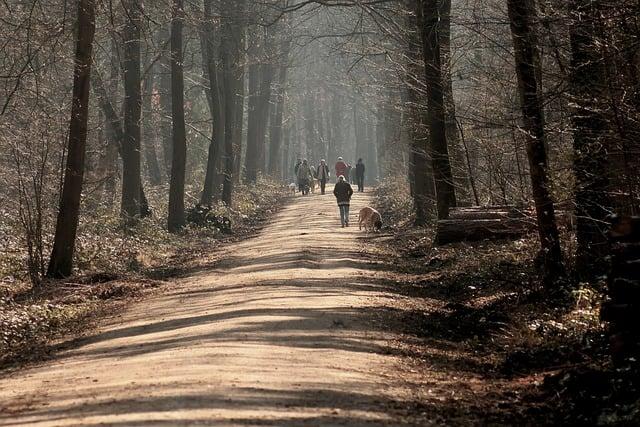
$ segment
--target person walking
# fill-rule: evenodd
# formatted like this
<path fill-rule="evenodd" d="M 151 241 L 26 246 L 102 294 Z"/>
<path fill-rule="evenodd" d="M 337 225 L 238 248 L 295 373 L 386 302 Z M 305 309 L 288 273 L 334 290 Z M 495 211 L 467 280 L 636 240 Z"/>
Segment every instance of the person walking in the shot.
<path fill-rule="evenodd" d="M 297 177 L 298 172 L 299 168 L 302 163 L 302 159 L 298 158 L 295 164 L 294 169 L 294 173 L 296 176 Z"/>
<path fill-rule="evenodd" d="M 308 159 L 304 159 L 298 168 L 297 173 L 297 178 L 298 182 L 299 190 L 304 195 L 310 194 L 309 193 L 311 181 L 313 178 L 312 172 L 307 160 Z"/>
<path fill-rule="evenodd" d="M 319 164 L 317 170 L 317 178 L 320 185 L 321 195 L 325 195 L 325 190 L 326 184 L 330 176 L 330 172 L 329 168 L 324 159 L 322 159 Z"/>
<path fill-rule="evenodd" d="M 358 192 L 364 192 L 364 186 L 365 166 L 361 157 L 357 162 L 355 169 L 356 181 L 358 188 Z"/>
<path fill-rule="evenodd" d="M 344 162 L 342 157 L 338 157 L 338 161 L 335 165 L 336 179 L 340 176 L 346 177 L 348 172 L 348 165 Z"/>
<path fill-rule="evenodd" d="M 345 181 L 344 175 L 340 175 L 336 184 L 334 188 L 334 192 L 340 212 L 341 222 L 343 228 L 349 226 L 349 214 L 350 200 L 353 194 L 353 190 L 350 184 Z"/>

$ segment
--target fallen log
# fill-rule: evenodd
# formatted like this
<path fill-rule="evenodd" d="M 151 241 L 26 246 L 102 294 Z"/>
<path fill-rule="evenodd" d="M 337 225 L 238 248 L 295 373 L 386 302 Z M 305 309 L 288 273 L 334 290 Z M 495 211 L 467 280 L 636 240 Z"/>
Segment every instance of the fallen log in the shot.
<path fill-rule="evenodd" d="M 521 218 L 530 216 L 528 211 L 509 210 L 487 209 L 472 209 L 466 208 L 462 209 L 458 208 L 456 209 L 452 209 L 449 216 L 449 219 L 469 220 L 484 219 L 498 219 Z"/>
<path fill-rule="evenodd" d="M 462 207 L 450 209 L 449 219 L 438 221 L 435 243 L 441 245 L 464 241 L 516 239 L 530 233 L 535 230 L 536 218 L 534 209 L 530 206 L 518 205 L 490 205 L 488 206 Z M 573 228 L 572 212 L 559 209 L 556 213 L 558 226 L 569 230 Z"/>
<path fill-rule="evenodd" d="M 475 241 L 489 239 L 493 240 L 506 239 L 514 239 L 519 238 L 531 232 L 535 229 L 535 223 L 526 217 L 524 218 L 502 218 L 480 219 L 466 220 L 468 219 L 450 219 L 438 221 L 435 243 L 441 245 L 464 241 Z"/>

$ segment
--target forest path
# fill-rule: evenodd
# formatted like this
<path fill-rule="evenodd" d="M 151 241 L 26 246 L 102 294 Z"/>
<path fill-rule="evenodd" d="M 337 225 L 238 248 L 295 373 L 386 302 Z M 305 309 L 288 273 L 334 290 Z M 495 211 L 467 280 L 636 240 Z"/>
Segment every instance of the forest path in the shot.
<path fill-rule="evenodd" d="M 89 426 L 206 425 L 227 426 L 266 425 L 289 426 L 329 425 L 399 425 L 404 423 L 393 411 L 402 408 L 410 393 L 397 375 L 398 357 L 390 354 L 387 344 L 392 337 L 373 317 L 371 308 L 381 308 L 391 296 L 373 277 L 371 255 L 364 252 L 358 240 L 366 235 L 357 228 L 357 210 L 371 201 L 367 193 L 353 196 L 350 228 L 341 229 L 334 197 L 329 194 L 294 198 L 259 235 L 228 247 L 215 268 L 178 281 L 167 293 L 133 305 L 121 316 L 105 321 L 103 326 L 72 349 L 61 352 L 55 359 L 0 380 L 0 426 L 35 425 L 78 425 Z"/>

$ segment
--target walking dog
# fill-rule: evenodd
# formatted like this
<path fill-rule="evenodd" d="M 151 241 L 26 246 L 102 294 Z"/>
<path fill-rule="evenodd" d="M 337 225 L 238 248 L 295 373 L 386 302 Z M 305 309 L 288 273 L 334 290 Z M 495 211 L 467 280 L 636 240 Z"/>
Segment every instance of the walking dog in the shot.
<path fill-rule="evenodd" d="M 370 207 L 363 207 L 359 212 L 359 227 L 360 231 L 364 226 L 365 231 L 380 231 L 383 225 L 382 220 L 380 213 L 376 210 Z"/>

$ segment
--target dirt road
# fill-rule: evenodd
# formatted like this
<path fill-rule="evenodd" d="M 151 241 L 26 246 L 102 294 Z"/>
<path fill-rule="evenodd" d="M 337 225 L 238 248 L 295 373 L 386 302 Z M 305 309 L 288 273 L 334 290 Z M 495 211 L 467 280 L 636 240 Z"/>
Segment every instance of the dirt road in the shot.
<path fill-rule="evenodd" d="M 166 293 L 135 305 L 122 315 L 105 321 L 103 326 L 82 342 L 43 365 L 18 372 L 0 381 L 0 426 L 37 425 L 111 425 L 115 426 L 186 425 L 246 426 L 251 425 L 303 426 L 316 425 L 403 425 L 396 411 L 409 393 L 396 374 L 399 359 L 388 354 L 387 341 L 393 337 L 386 335 L 370 316 L 370 307 L 383 305 L 389 295 L 373 280 L 368 255 L 362 252 L 355 217 L 358 208 L 369 203 L 367 195 L 356 195 L 352 205 L 352 227 L 340 229 L 333 196 L 296 197 L 258 236 L 229 247 L 216 268 L 179 281 Z"/>

